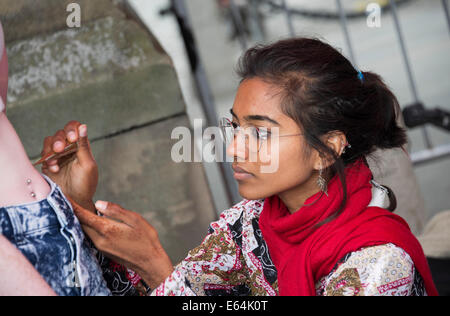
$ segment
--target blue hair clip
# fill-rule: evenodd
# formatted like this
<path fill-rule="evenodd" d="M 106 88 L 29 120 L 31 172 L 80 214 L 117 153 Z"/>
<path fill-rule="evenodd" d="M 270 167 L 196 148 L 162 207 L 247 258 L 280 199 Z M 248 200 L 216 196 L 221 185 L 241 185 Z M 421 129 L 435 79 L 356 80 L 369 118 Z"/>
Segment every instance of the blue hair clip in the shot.
<path fill-rule="evenodd" d="M 358 70 L 358 77 L 361 82 L 364 83 L 364 76 L 362 72 L 360 71 L 362 70 Z"/>

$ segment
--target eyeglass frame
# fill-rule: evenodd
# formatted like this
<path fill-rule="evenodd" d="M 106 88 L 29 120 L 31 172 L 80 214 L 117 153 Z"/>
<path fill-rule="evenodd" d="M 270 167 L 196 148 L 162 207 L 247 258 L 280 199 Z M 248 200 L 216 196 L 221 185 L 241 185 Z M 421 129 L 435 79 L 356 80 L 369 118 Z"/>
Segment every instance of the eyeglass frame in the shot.
<path fill-rule="evenodd" d="M 219 127 L 221 131 L 223 140 L 225 144 L 226 145 L 227 145 L 226 134 L 224 128 L 226 127 L 230 127 L 234 130 L 233 131 L 238 128 L 240 128 L 239 129 L 238 133 L 233 132 L 234 137 L 235 136 L 239 133 L 241 129 L 246 129 L 250 127 L 255 128 L 258 134 L 259 135 L 260 128 L 259 128 L 255 126 L 243 126 L 239 125 L 236 129 L 233 125 L 234 124 L 238 125 L 237 124 L 228 118 L 224 117 L 222 117 L 219 122 Z M 297 134 L 277 135 L 277 137 L 289 137 L 300 136 L 304 135 L 303 133 L 299 133 Z M 266 141 L 270 138 L 267 134 L 266 136 L 262 138 L 258 138 L 258 142 L 259 140 L 260 139 Z M 258 149 L 257 154 L 261 150 L 262 144 L 262 142 L 261 142 Z M 228 126 L 223 125 L 225 121 Z M 248 147 L 247 144 L 246 147 Z"/>

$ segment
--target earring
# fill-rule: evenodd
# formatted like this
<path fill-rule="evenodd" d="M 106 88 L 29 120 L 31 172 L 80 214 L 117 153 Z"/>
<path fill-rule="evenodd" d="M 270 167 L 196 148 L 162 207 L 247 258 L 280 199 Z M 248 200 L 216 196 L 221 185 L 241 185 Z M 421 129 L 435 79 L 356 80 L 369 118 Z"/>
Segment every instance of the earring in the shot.
<path fill-rule="evenodd" d="M 342 151 L 341 155 L 346 153 L 347 148 L 348 149 L 351 149 L 352 148 L 351 144 L 347 143 L 344 147 Z"/>
<path fill-rule="evenodd" d="M 324 177 L 323 176 L 323 172 L 322 165 L 319 170 L 319 176 L 317 180 L 317 183 L 321 191 L 325 193 L 326 196 L 328 196 L 327 189 L 327 183 Z"/>

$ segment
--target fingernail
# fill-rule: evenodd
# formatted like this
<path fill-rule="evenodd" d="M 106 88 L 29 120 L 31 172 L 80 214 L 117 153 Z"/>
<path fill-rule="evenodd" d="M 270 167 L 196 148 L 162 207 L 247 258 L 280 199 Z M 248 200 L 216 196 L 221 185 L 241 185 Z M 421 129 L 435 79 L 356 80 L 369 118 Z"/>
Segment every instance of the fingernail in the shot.
<path fill-rule="evenodd" d="M 55 165 L 51 166 L 50 165 L 49 170 L 54 173 L 60 172 L 59 171 L 59 166 Z"/>
<path fill-rule="evenodd" d="M 97 201 L 95 204 L 95 205 L 98 211 L 99 210 L 105 210 L 107 208 L 107 204 L 109 203 L 102 201 Z"/>
<path fill-rule="evenodd" d="M 58 146 L 59 148 L 64 147 L 64 143 L 60 141 L 58 141 L 54 143 L 54 149 L 58 149 Z"/>
<path fill-rule="evenodd" d="M 76 134 L 72 131 L 71 130 L 68 134 L 68 139 L 71 141 L 75 141 L 76 139 Z"/>
<path fill-rule="evenodd" d="M 58 160 L 56 159 L 52 159 L 47 161 L 46 160 L 46 164 L 49 166 L 53 166 L 57 164 L 58 162 Z"/>
<path fill-rule="evenodd" d="M 79 131 L 80 137 L 86 137 L 87 135 L 87 127 L 86 125 L 83 125 L 79 126 Z"/>

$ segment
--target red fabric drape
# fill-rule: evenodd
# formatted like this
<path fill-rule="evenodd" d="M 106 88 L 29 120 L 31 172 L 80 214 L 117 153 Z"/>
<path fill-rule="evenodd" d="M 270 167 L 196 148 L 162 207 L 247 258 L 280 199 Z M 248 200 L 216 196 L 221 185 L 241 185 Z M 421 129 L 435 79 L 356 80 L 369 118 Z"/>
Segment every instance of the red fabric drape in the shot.
<path fill-rule="evenodd" d="M 400 217 L 382 208 L 367 206 L 372 199 L 371 186 L 372 173 L 364 161 L 359 161 L 346 168 L 347 202 L 344 209 L 337 218 L 317 228 L 317 225 L 338 210 L 343 198 L 342 183 L 336 175 L 328 184 L 328 196 L 318 193 L 306 200 L 305 205 L 292 215 L 277 195 L 266 199 L 260 219 L 260 226 L 270 254 L 278 272 L 279 295 L 300 295 L 304 296 L 315 295 L 315 283 L 322 277 L 329 274 L 339 259 L 343 258 L 347 253 L 358 250 L 364 247 L 390 243 L 394 244 L 407 252 L 414 262 L 415 267 L 423 278 L 428 295 L 438 295 L 437 291 L 433 282 L 430 270 L 421 246 L 410 230 L 406 222 Z"/>

